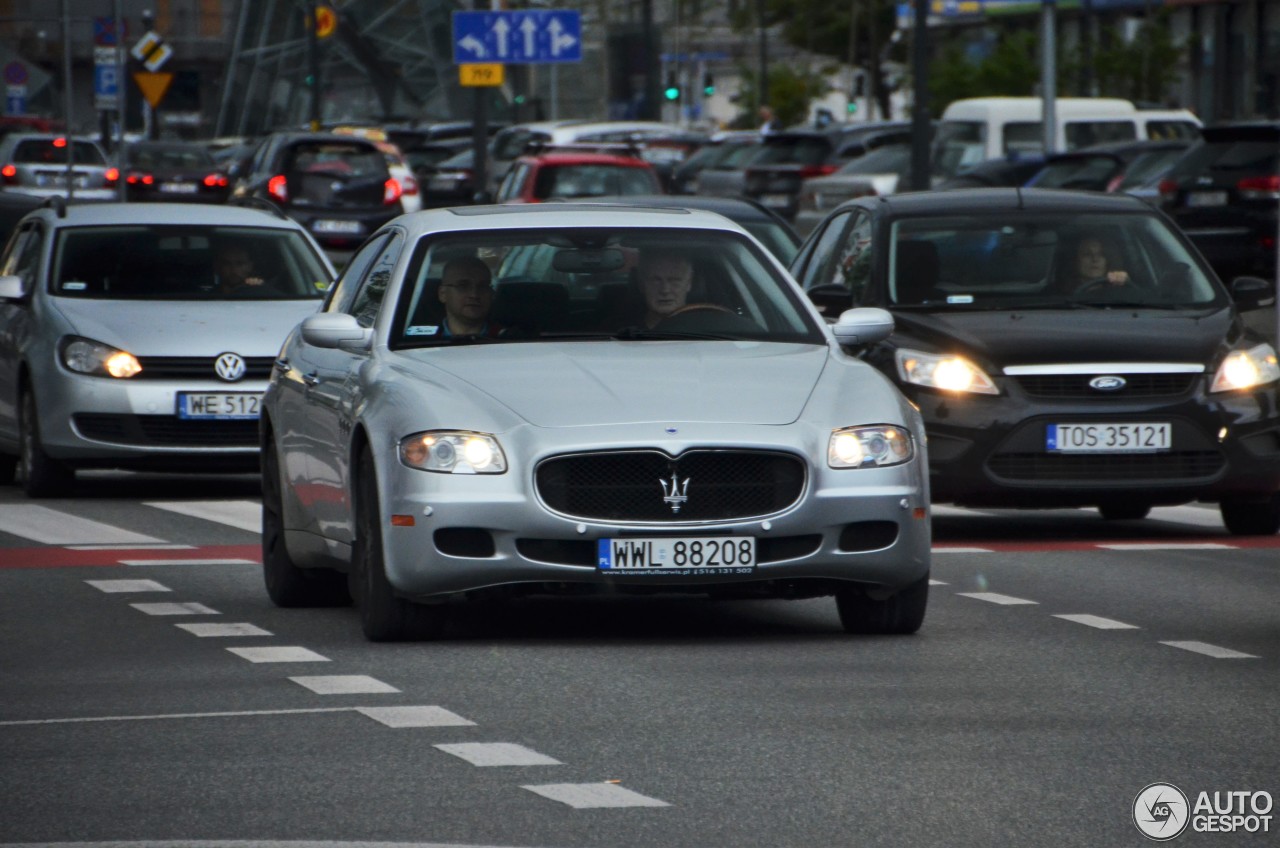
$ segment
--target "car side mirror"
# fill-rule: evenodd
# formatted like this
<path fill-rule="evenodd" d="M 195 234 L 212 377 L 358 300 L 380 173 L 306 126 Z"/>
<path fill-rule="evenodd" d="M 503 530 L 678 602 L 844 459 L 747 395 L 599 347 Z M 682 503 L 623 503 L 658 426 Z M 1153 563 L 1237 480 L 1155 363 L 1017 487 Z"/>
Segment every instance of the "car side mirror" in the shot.
<path fill-rule="evenodd" d="M 319 348 L 348 350 L 352 351 L 367 350 L 371 346 L 373 331 L 359 324 L 354 316 L 346 313 L 320 313 L 306 318 L 301 324 L 301 336 L 305 342 Z"/>
<path fill-rule="evenodd" d="M 0 300 L 7 301 L 18 301 L 24 299 L 27 293 L 25 283 L 22 277 L 11 275 L 5 276 L 0 276 Z"/>
<path fill-rule="evenodd" d="M 1240 276 L 1233 280 L 1230 288 L 1233 299 L 1241 311 L 1248 311 L 1270 306 L 1276 303 L 1275 291 L 1272 282 L 1260 277 L 1248 276 Z"/>
<path fill-rule="evenodd" d="M 864 348 L 889 338 L 895 328 L 893 316 L 886 310 L 874 307 L 862 307 L 844 311 L 831 330 L 838 343 L 844 348 Z"/>

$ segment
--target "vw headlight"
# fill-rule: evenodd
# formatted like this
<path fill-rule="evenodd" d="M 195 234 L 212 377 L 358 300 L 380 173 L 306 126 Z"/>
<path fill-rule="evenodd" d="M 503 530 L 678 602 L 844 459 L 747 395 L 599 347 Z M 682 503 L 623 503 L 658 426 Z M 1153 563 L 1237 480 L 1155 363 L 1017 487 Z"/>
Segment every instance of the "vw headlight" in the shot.
<path fill-rule="evenodd" d="M 430 431 L 413 434 L 401 440 L 398 447 L 401 463 L 412 468 L 442 473 L 473 474 L 500 474 L 506 471 L 505 456 L 496 438 L 487 434 L 465 431 Z"/>
<path fill-rule="evenodd" d="M 1228 355 L 1219 367 L 1210 388 L 1210 392 L 1221 392 L 1251 389 L 1280 379 L 1280 365 L 1277 361 L 1277 353 L 1270 345 L 1264 343 L 1248 350 L 1235 351 Z"/>
<path fill-rule="evenodd" d="M 875 425 L 843 428 L 832 432 L 829 440 L 828 455 L 828 465 L 833 468 L 885 467 L 905 463 L 913 457 L 914 449 L 910 433 L 903 428 L 891 425 Z"/>
<path fill-rule="evenodd" d="M 931 354 L 907 349 L 899 349 L 896 354 L 897 367 L 901 379 L 908 383 L 953 392 L 963 392 L 996 395 L 1000 392 L 992 380 L 983 370 L 966 359 L 960 356 Z"/>
<path fill-rule="evenodd" d="M 61 350 L 61 357 L 63 365 L 72 371 L 84 374 L 117 378 L 131 378 L 143 370 L 136 357 L 129 353 L 89 339 L 72 337 L 64 340 Z"/>

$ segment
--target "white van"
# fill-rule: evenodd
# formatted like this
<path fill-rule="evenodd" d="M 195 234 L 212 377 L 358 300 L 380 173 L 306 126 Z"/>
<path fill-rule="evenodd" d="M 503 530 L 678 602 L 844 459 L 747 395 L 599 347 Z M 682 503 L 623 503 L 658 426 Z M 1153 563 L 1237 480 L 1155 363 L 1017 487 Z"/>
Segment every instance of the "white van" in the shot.
<path fill-rule="evenodd" d="M 945 178 L 979 162 L 1009 155 L 1040 156 L 1043 152 L 1042 98 L 1037 97 L 986 97 L 957 100 L 947 107 L 936 129 L 932 157 L 935 176 Z M 1104 143 L 1151 139 L 1193 139 L 1199 136 L 1200 120 L 1188 110 L 1141 110 L 1128 100 L 1113 98 L 1057 98 L 1056 103 L 1056 128 L 1055 151 L 1060 152 Z"/>

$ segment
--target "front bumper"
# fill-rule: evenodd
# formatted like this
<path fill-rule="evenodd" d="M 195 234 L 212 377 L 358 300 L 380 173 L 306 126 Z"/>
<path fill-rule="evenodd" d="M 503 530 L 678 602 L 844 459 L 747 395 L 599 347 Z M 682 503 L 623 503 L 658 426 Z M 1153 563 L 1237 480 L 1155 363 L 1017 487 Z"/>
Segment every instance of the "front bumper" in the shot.
<path fill-rule="evenodd" d="M 1255 391 L 1207 395 L 1203 389 L 1210 375 L 1196 375 L 1194 391 L 1176 398 L 1051 401 L 1026 397 L 1002 379 L 1002 396 L 953 396 L 909 386 L 901 387 L 921 409 L 929 439 L 931 488 L 934 500 L 973 506 L 1030 507 L 1072 507 L 1136 501 L 1159 505 L 1201 500 L 1215 502 L 1227 497 L 1263 498 L 1280 490 L 1280 391 L 1274 383 Z M 1171 450 L 1151 453 L 1051 453 L 1046 448 L 1046 425 L 1095 422 L 1171 423 Z"/>
<path fill-rule="evenodd" d="M 391 584 L 405 596 L 420 598 L 499 587 L 556 590 L 737 592 L 770 596 L 810 596 L 830 593 L 841 582 L 853 581 L 897 591 L 929 572 L 931 536 L 923 451 L 910 462 L 890 468 L 846 470 L 812 467 L 800 498 L 781 512 L 748 520 L 654 524 L 592 521 L 556 514 L 535 493 L 530 472 L 513 468 L 503 475 L 437 475 L 396 466 L 383 469 L 383 537 L 386 571 Z M 757 541 L 757 565 L 750 573 L 674 574 L 652 571 L 641 574 L 621 574 L 597 569 L 596 550 L 598 539 L 656 536 L 753 536 Z M 405 518 L 388 527 L 389 515 L 411 517 L 412 527 Z M 760 449 L 778 449 L 779 445 L 754 445 Z"/>

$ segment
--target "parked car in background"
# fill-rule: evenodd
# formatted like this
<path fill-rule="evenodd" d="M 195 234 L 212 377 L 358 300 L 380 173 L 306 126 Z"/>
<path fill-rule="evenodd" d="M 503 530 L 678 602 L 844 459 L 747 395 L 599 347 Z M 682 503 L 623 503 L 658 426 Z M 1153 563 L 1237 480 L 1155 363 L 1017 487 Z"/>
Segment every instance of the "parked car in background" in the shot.
<path fill-rule="evenodd" d="M 1228 280 L 1239 275 L 1256 275 L 1273 281 L 1276 276 L 1277 209 L 1280 205 L 1280 122 L 1253 122 L 1205 127 L 1202 139 L 1178 161 L 1160 184 L 1161 205 L 1203 253 L 1221 277 Z"/>
<path fill-rule="evenodd" d="M 845 164 L 887 144 L 902 144 L 911 142 L 911 126 L 909 122 L 877 122 L 837 125 L 824 131 L 804 132 L 794 131 L 770 133 L 764 138 L 758 153 L 746 164 L 743 193 L 767 206 L 789 221 L 794 221 L 802 184 L 807 179 L 832 174 Z"/>
<path fill-rule="evenodd" d="M 225 172 L 218 167 L 206 146 L 194 142 L 146 141 L 130 144 L 126 152 L 124 177 L 127 200 L 135 202 L 153 201 L 178 202 L 222 203 L 226 201 L 230 193 L 229 181 Z"/>
<path fill-rule="evenodd" d="M 662 186 L 652 165 L 635 155 L 596 152 L 599 148 L 594 146 L 583 150 L 571 150 L 561 146 L 538 154 L 517 158 L 495 196 L 496 203 L 535 203 L 554 198 L 577 198 L 619 195 L 642 195 L 662 193 Z"/>
<path fill-rule="evenodd" d="M 477 190 L 474 171 L 474 149 L 467 147 L 437 165 L 433 174 L 423 183 L 423 199 L 425 208 L 433 208 L 447 206 L 470 205 L 475 202 Z"/>
<path fill-rule="evenodd" d="M 71 178 L 72 194 L 82 200 L 115 200 L 120 171 L 108 162 L 103 150 L 92 140 L 55 135 L 15 132 L 0 138 L 0 189 L 43 197 L 68 195 L 68 172 Z"/>
<path fill-rule="evenodd" d="M 103 204 L 55 205 L 26 215 L 0 257 L 0 440 L 0 479 L 18 478 L 29 497 L 69 495 L 77 468 L 231 471 L 257 469 L 259 399 L 288 330 L 316 309 L 335 272 L 314 241 L 297 222 L 259 210 L 195 204 Z"/>
<path fill-rule="evenodd" d="M 751 152 L 748 148 L 758 144 L 761 137 L 757 131 L 730 131 L 718 133 L 710 137 L 708 142 L 674 168 L 668 184 L 668 192 L 674 194 L 697 194 L 697 177 L 704 169 L 715 167 L 733 156 L 740 157 Z"/>
<path fill-rule="evenodd" d="M 1152 506 L 1202 500 L 1217 503 L 1227 529 L 1234 534 L 1275 534 L 1280 527 L 1280 371 L 1275 348 L 1245 326 L 1240 312 L 1275 302 L 1270 280 L 1238 278 L 1228 292 L 1188 239 L 1159 212 L 1137 199 L 1120 195 L 1023 188 L 918 192 L 849 201 L 811 233 L 791 269 L 794 275 L 831 317 L 855 305 L 882 307 L 894 314 L 896 332 L 865 355 L 919 407 L 928 433 L 932 498 L 937 502 L 1018 508 L 1097 507 L 1105 518 L 1141 519 Z"/>
<path fill-rule="evenodd" d="M 473 143 L 469 138 L 447 138 L 438 140 L 421 142 L 415 146 L 402 149 L 404 157 L 408 163 L 423 193 L 424 206 L 427 202 L 425 195 L 427 184 L 442 163 L 463 151 L 470 149 Z"/>
<path fill-rule="evenodd" d="M 385 156 L 373 141 L 350 135 L 280 132 L 267 135 L 233 185 L 233 198 L 255 197 L 271 201 L 304 226 L 325 248 L 341 250 L 354 247 L 385 222 L 402 213 L 401 196 L 403 190 L 388 168 Z"/>
<path fill-rule="evenodd" d="M 774 212 L 753 200 L 742 198 L 663 194 L 602 198 L 601 202 L 660 208 L 680 208 L 713 212 L 729 219 L 740 226 L 760 242 L 785 266 L 794 259 L 801 241 L 794 228 Z"/>
<path fill-rule="evenodd" d="M 1191 142 L 1174 140 L 1170 141 L 1132 141 L 1092 146 L 1051 156 L 1040 170 L 1027 181 L 1024 185 L 1045 188 L 1060 188 L 1099 191 L 1113 191 L 1120 184 L 1130 166 L 1141 157 L 1147 157 L 1149 163 L 1157 161 L 1171 162 L 1187 150 Z M 1162 154 L 1154 160 L 1151 154 Z"/>
<path fill-rule="evenodd" d="M 328 390 L 319 393 L 277 368 L 263 402 L 263 575 L 271 601 L 285 608 L 355 600 L 364 634 L 373 641 L 438 637 L 471 600 L 553 595 L 674 593 L 720 599 L 834 597 L 843 628 L 852 633 L 908 634 L 922 626 L 927 607 L 931 543 L 925 447 L 919 415 L 891 383 L 857 357 L 857 350 L 891 332 L 890 316 L 881 309 L 853 311 L 828 330 L 782 267 L 739 227 L 720 216 L 687 210 L 556 203 L 523 208 L 493 206 L 428 211 L 390 223 L 357 252 L 322 309 L 292 332 L 280 354 L 297 373 L 315 373 Z M 447 332 L 440 293 L 463 261 L 470 291 L 493 300 L 492 314 L 507 332 L 472 335 Z M 495 282 L 492 295 L 480 294 L 489 273 Z"/>
<path fill-rule="evenodd" d="M 936 175 L 933 179 L 933 188 L 946 190 L 964 188 L 1010 187 L 1023 185 L 1043 167 L 1045 160 L 1044 155 L 1011 153 L 1004 156 L 979 162 L 962 168 L 951 176 Z"/>
<path fill-rule="evenodd" d="M 887 144 L 850 161 L 831 175 L 809 178 L 803 181 L 797 201 L 797 210 L 794 221 L 797 232 L 805 236 L 824 219 L 830 211 L 849 199 L 871 195 L 888 195 L 909 187 L 911 180 L 911 146 L 907 144 Z"/>

